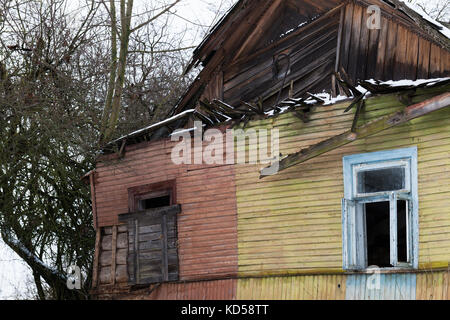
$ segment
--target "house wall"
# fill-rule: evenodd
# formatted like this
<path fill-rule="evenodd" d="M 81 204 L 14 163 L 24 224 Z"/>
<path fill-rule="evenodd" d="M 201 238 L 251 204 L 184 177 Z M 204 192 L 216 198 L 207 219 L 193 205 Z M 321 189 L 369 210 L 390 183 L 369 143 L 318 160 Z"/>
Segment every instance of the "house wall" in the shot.
<path fill-rule="evenodd" d="M 347 155 L 416 146 L 418 150 L 419 216 L 419 265 L 421 269 L 447 268 L 450 260 L 450 213 L 448 209 L 450 196 L 450 113 L 447 108 L 390 129 L 365 139 L 362 139 L 264 179 L 259 179 L 259 165 L 236 165 L 236 182 L 238 221 L 239 276 L 261 276 L 306 273 L 342 273 L 341 200 L 344 194 L 342 158 Z M 316 106 L 308 123 L 303 123 L 289 113 L 270 119 L 251 123 L 250 128 L 280 129 L 280 152 L 284 155 L 290 154 L 348 130 L 352 126 L 353 112 L 343 113 L 349 103 L 344 102 L 331 106 Z M 404 107 L 394 95 L 377 97 L 368 100 L 359 124 L 363 123 L 400 110 Z M 412 100 L 416 102 L 424 99 L 427 95 L 415 95 Z"/>
<path fill-rule="evenodd" d="M 410 289 L 401 290 L 404 299 L 444 299 L 448 297 L 449 284 L 450 236 L 450 111 L 445 109 L 355 142 L 264 179 L 259 179 L 259 165 L 209 166 L 175 166 L 169 157 L 174 143 L 166 140 L 128 147 L 123 159 L 104 159 L 98 164 L 95 183 L 98 224 L 101 229 L 118 224 L 117 215 L 128 211 L 128 188 L 146 184 L 176 179 L 177 202 L 182 205 L 182 212 L 178 219 L 179 241 L 180 283 L 163 284 L 150 293 L 146 291 L 130 292 L 123 280 L 123 263 L 117 263 L 116 281 L 122 283 L 123 291 L 111 287 L 111 278 L 101 276 L 99 298 L 142 299 L 364 299 L 374 297 L 398 297 L 398 286 Z M 342 269 L 341 202 L 344 192 L 343 183 L 342 158 L 347 155 L 400 148 L 418 146 L 419 212 L 419 257 L 420 273 L 392 276 L 383 275 L 382 295 L 367 290 L 367 275 L 345 273 Z M 313 107 L 309 123 L 302 122 L 290 112 L 269 119 L 249 122 L 246 129 L 280 129 L 280 150 L 285 156 L 348 130 L 352 124 L 354 112 L 343 113 L 349 101 L 334 105 Z M 400 110 L 404 106 L 394 95 L 369 98 L 358 125 Z M 418 89 L 411 102 L 418 102 L 437 94 L 437 89 Z M 107 274 L 111 272 L 109 239 L 102 238 L 106 255 L 101 260 Z M 122 244 L 115 247 L 123 250 Z"/>
<path fill-rule="evenodd" d="M 238 281 L 237 290 L 237 300 L 243 300 L 253 299 L 258 300 L 344 300 L 346 289 L 346 275 L 307 275 L 305 276 L 295 276 L 259 278 L 243 279 Z"/>
<path fill-rule="evenodd" d="M 127 148 L 124 159 L 109 159 L 105 157 L 97 164 L 95 181 L 97 214 L 99 227 L 104 229 L 111 226 L 119 225 L 118 214 L 128 213 L 128 188 L 176 179 L 176 202 L 182 206 L 182 212 L 178 217 L 178 248 L 180 281 L 215 279 L 222 279 L 237 276 L 237 220 L 235 195 L 234 170 L 232 166 L 177 166 L 171 162 L 171 152 L 175 142 L 165 140 L 148 143 L 143 146 Z M 99 285 L 110 285 L 112 279 L 109 275 L 113 262 L 109 263 L 108 259 L 114 259 L 110 253 L 105 251 L 115 246 L 114 242 L 111 246 L 111 238 L 102 231 L 97 254 L 100 262 L 99 273 Z M 123 260 L 126 253 L 121 253 L 115 258 Z"/>
<path fill-rule="evenodd" d="M 107 292 L 96 295 L 100 299 L 141 300 L 236 300 L 237 284 L 237 280 L 233 279 L 227 279 L 229 280 L 204 281 L 181 283 L 173 283 L 163 284 L 156 288 L 152 288 L 152 287 L 131 292 L 121 292 L 115 293 Z"/>

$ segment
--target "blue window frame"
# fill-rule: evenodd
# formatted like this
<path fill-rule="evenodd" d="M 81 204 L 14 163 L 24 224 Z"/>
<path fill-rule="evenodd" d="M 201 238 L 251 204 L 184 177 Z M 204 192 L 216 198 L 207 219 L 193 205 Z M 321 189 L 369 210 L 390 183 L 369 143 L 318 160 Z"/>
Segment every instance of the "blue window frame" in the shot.
<path fill-rule="evenodd" d="M 418 218 L 417 151 L 417 147 L 407 148 L 347 156 L 343 158 L 344 186 L 344 198 L 342 202 L 343 258 L 343 269 L 348 270 L 363 270 L 371 266 L 373 261 L 389 261 L 380 267 L 387 268 L 418 268 L 418 237 L 419 233 Z"/>

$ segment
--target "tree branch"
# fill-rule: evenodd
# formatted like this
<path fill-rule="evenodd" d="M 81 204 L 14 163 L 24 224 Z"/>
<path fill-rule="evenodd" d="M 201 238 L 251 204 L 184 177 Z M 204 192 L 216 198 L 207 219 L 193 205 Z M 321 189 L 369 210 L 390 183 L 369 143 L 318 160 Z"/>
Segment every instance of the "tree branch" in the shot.
<path fill-rule="evenodd" d="M 167 7 L 165 8 L 156 15 L 148 20 L 142 23 L 130 30 L 130 33 L 132 33 L 143 27 L 147 25 L 161 16 L 166 13 L 178 3 L 182 0 L 177 0 L 175 1 Z"/>

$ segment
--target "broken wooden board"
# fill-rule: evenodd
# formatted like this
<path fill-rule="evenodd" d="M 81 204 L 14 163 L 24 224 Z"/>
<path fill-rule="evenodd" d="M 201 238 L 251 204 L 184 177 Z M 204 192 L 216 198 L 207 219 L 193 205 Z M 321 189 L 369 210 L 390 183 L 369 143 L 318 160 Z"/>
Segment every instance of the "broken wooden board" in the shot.
<path fill-rule="evenodd" d="M 407 122 L 413 119 L 420 117 L 437 110 L 450 106 L 450 93 L 447 92 L 438 96 L 410 106 L 405 108 L 405 110 L 386 116 L 355 129 L 336 136 L 293 154 L 290 155 L 279 161 L 279 172 L 293 166 L 350 143 L 358 139 L 367 137 L 384 130 Z M 261 178 L 273 174 L 273 167 L 267 167 L 260 171 Z"/>

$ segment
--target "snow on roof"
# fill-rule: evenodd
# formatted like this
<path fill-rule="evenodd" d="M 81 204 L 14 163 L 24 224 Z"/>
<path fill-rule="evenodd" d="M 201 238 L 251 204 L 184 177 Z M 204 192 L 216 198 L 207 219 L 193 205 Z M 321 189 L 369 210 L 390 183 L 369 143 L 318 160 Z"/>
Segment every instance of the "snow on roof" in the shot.
<path fill-rule="evenodd" d="M 415 87 L 424 85 L 429 86 L 431 86 L 440 82 L 442 82 L 450 80 L 450 76 L 446 78 L 424 79 L 419 79 L 414 81 L 412 80 L 407 80 L 407 79 L 395 81 L 391 80 L 387 81 L 380 81 L 372 79 L 366 81 L 368 82 L 375 85 L 385 85 L 394 88 L 398 87 L 411 86 Z"/>
<path fill-rule="evenodd" d="M 440 84 L 446 82 L 450 82 L 450 77 L 446 78 L 426 79 L 415 80 L 381 81 L 372 79 L 368 80 L 358 81 L 356 89 L 351 96 L 340 95 L 334 98 L 330 93 L 324 92 L 313 94 L 309 93 L 304 97 L 285 99 L 269 110 L 262 113 L 267 117 L 271 117 L 291 111 L 295 111 L 302 108 L 306 110 L 311 106 L 316 105 L 326 106 L 353 99 L 359 99 L 368 97 L 372 94 L 385 94 L 422 87 L 428 87 Z M 208 119 L 207 114 L 203 114 L 195 109 L 190 109 L 159 122 L 133 132 L 111 142 L 106 146 L 118 145 L 116 144 L 129 138 L 138 138 L 149 132 L 174 122 L 190 114 L 199 116 L 201 120 Z M 255 113 L 255 107 L 251 108 L 253 110 L 240 110 L 229 105 L 224 102 L 216 100 L 220 107 L 214 110 L 214 105 L 210 105 L 212 114 L 221 116 L 225 121 L 234 120 L 239 121 L 250 120 L 254 114 L 262 115 L 258 112 Z M 180 130 L 176 130 L 168 136 L 173 136 L 194 130 L 197 128 L 175 128 Z M 216 117 L 215 121 L 209 120 L 210 124 L 216 124 L 220 123 L 220 117 Z M 227 113 L 227 109 L 232 113 Z"/>
<path fill-rule="evenodd" d="M 296 31 L 305 26 L 311 23 L 317 19 L 317 18 L 321 16 L 319 13 L 311 18 L 305 21 L 304 21 L 297 25 L 297 27 L 292 28 L 286 31 L 279 36 L 279 38 L 282 38 L 290 34 L 295 31 Z M 275 41 L 275 40 L 276 39 L 272 40 Z"/>
<path fill-rule="evenodd" d="M 334 97 L 330 94 L 326 92 L 315 94 L 305 100 L 300 98 L 298 99 L 294 98 L 290 98 L 281 102 L 283 106 L 279 107 L 277 111 L 275 109 L 265 112 L 265 116 L 271 117 L 277 114 L 281 114 L 296 108 L 297 106 L 302 104 L 305 105 L 316 105 L 320 101 L 323 106 L 335 104 L 341 101 L 349 100 L 354 97 L 349 97 L 341 95 Z"/>
<path fill-rule="evenodd" d="M 363 95 L 364 100 L 372 93 L 377 93 L 381 91 L 385 93 L 398 91 L 395 89 L 402 90 L 412 88 L 425 87 L 429 87 L 446 81 L 450 81 L 450 77 L 446 78 L 420 79 L 414 81 L 405 79 L 396 81 L 392 80 L 386 81 L 382 81 L 371 79 L 369 80 L 359 81 L 359 85 L 355 88 Z M 291 111 L 296 108 L 303 105 L 311 105 L 311 106 L 319 104 L 325 106 L 357 98 L 354 96 L 350 96 L 340 95 L 334 98 L 330 93 L 324 92 L 321 93 L 311 94 L 307 100 L 300 98 L 289 98 L 283 101 L 279 104 L 278 109 L 275 109 L 265 112 L 266 116 L 270 117 Z"/>
<path fill-rule="evenodd" d="M 186 115 L 195 112 L 195 109 L 190 109 L 171 117 L 157 123 L 151 125 L 135 131 L 121 137 L 111 142 L 110 144 L 113 144 L 124 139 L 134 136 L 138 135 L 154 128 L 156 128 L 172 122 L 178 119 L 182 118 Z"/>
<path fill-rule="evenodd" d="M 434 19 L 429 16 L 424 10 L 415 4 L 407 2 L 406 2 L 402 0 L 400 1 L 410 9 L 414 11 L 418 14 L 424 19 L 430 23 L 436 26 L 440 33 L 450 39 L 450 30 L 446 27 Z"/>

